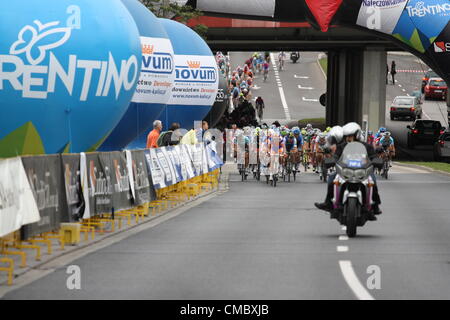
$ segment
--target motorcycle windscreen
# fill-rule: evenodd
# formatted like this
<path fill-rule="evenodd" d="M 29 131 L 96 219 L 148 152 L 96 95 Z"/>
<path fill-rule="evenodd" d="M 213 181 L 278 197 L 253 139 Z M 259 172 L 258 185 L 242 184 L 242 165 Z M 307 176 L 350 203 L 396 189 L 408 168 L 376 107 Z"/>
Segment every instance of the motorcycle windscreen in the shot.
<path fill-rule="evenodd" d="M 355 169 L 365 168 L 369 165 L 369 160 L 366 148 L 362 143 L 357 142 L 353 142 L 346 145 L 339 161 L 343 166 L 348 168 Z"/>

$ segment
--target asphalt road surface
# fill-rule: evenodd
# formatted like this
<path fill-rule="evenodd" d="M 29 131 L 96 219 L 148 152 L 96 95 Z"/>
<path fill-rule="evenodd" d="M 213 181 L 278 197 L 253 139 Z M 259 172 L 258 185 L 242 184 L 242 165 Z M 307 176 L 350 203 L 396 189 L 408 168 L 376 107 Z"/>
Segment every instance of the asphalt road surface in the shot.
<path fill-rule="evenodd" d="M 286 51 L 286 58 L 283 70 L 279 70 L 276 65 L 271 64 L 268 78 L 265 83 L 262 75 L 256 74 L 255 87 L 252 91 L 253 97 L 261 96 L 265 102 L 266 107 L 264 113 L 263 120 L 270 124 L 269 121 L 299 120 L 309 118 L 325 118 L 325 108 L 319 102 L 320 95 L 326 92 L 326 79 L 317 61 L 318 52 L 302 52 L 299 61 L 294 64 L 289 58 L 291 53 Z M 252 54 L 252 52 L 230 52 L 230 57 L 231 67 L 233 70 L 238 66 L 243 66 L 245 62 Z M 278 53 L 274 52 L 272 55 L 272 61 L 278 62 Z M 284 95 L 284 102 L 281 96 Z"/>
<path fill-rule="evenodd" d="M 378 220 L 358 229 L 358 238 L 347 239 L 340 225 L 326 214 L 314 208 L 313 202 L 324 199 L 325 186 L 314 173 L 302 174 L 297 182 L 285 183 L 281 182 L 274 188 L 252 179 L 242 183 L 236 171 L 230 177 L 230 190 L 165 222 L 69 263 L 81 267 L 81 290 L 68 290 L 66 284 L 68 277 L 67 266 L 62 266 L 45 277 L 6 295 L 3 299 L 450 299 L 450 218 L 447 199 L 450 195 L 450 177 L 408 168 L 393 167 L 389 181 L 379 180 L 383 213 Z"/>

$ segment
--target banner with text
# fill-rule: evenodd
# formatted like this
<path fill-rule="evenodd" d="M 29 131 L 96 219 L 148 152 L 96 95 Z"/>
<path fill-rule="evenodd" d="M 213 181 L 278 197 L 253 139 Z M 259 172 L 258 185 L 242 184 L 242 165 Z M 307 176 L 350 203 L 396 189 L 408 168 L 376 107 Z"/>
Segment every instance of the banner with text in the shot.
<path fill-rule="evenodd" d="M 40 219 L 40 214 L 24 169 L 21 158 L 17 157 L 0 161 L 0 238 L 21 228 L 21 226 L 38 222 Z"/>

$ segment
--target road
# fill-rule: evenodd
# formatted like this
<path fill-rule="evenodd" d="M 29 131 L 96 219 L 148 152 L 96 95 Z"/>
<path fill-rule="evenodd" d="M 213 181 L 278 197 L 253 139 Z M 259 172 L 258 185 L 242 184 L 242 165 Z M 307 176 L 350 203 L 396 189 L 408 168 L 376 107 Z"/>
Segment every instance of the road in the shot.
<path fill-rule="evenodd" d="M 69 263 L 81 267 L 81 290 L 67 290 L 67 266 L 62 266 L 45 277 L 6 295 L 5 299 L 317 299 L 354 299 L 368 297 L 376 299 L 450 299 L 450 216 L 448 212 L 448 203 L 450 178 L 414 169 L 395 167 L 389 181 L 379 180 L 383 214 L 378 220 L 358 229 L 359 237 L 349 240 L 342 237 L 344 233 L 338 223 L 313 207 L 313 202 L 323 199 L 325 188 L 316 175 L 310 173 L 302 174 L 299 182 L 279 183 L 276 189 L 252 179 L 242 183 L 237 173 L 231 174 L 229 191 L 154 227 Z M 379 268 L 379 289 L 368 290 L 366 286 L 371 268 Z"/>
<path fill-rule="evenodd" d="M 318 52 L 302 52 L 300 60 L 294 64 L 289 58 L 290 52 L 286 52 L 285 68 L 281 70 L 271 65 L 268 78 L 265 83 L 261 75 L 256 74 L 255 87 L 252 91 L 253 97 L 262 96 L 266 106 L 264 118 L 268 122 L 276 120 L 299 120 L 309 118 L 325 118 L 325 109 L 318 101 L 320 95 L 326 92 L 326 79 L 317 62 Z M 246 52 L 231 52 L 230 55 L 231 68 L 233 69 L 239 66 L 243 66 L 246 60 L 250 57 L 252 53 Z M 273 62 L 278 60 L 278 53 L 272 53 Z M 283 105 L 282 94 L 285 96 L 285 105 Z"/>

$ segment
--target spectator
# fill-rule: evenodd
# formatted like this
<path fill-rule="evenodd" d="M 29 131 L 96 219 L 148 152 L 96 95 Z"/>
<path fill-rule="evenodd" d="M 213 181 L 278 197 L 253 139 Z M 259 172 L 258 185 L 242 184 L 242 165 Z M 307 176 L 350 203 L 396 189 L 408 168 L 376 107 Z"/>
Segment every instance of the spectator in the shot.
<path fill-rule="evenodd" d="M 172 124 L 169 130 L 160 134 L 160 136 L 158 140 L 158 144 L 160 146 L 171 146 L 179 144 L 180 137 L 176 137 L 173 135 L 174 131 L 180 128 L 180 124 L 178 123 L 172 123 Z M 160 145 L 159 141 L 162 141 Z"/>
<path fill-rule="evenodd" d="M 153 129 L 149 134 L 147 138 L 147 148 L 158 148 L 157 141 L 158 139 L 163 126 L 162 127 L 162 122 L 159 120 L 155 120 L 153 123 Z"/>
<path fill-rule="evenodd" d="M 391 67 L 391 71 L 390 71 L 392 78 L 392 84 L 395 85 L 395 74 L 397 73 L 396 70 L 396 65 L 395 61 L 392 61 Z"/>

